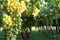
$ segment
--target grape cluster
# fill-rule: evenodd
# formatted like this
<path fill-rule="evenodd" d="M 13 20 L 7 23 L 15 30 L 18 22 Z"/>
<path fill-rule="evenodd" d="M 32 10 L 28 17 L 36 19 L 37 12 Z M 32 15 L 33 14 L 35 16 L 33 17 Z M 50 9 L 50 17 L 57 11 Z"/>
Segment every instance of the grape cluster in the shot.
<path fill-rule="evenodd" d="M 6 25 L 11 26 L 12 24 L 12 18 L 6 14 L 3 14 L 3 24 Z"/>
<path fill-rule="evenodd" d="M 36 16 L 37 16 L 40 11 L 38 8 L 35 8 L 32 15 L 35 17 Z"/>
<path fill-rule="evenodd" d="M 5 0 L 4 3 L 5 5 L 6 3 L 8 12 L 18 11 L 16 12 L 21 13 L 25 10 L 26 10 L 26 6 L 25 1 L 21 1 L 21 2 L 17 0 Z"/>

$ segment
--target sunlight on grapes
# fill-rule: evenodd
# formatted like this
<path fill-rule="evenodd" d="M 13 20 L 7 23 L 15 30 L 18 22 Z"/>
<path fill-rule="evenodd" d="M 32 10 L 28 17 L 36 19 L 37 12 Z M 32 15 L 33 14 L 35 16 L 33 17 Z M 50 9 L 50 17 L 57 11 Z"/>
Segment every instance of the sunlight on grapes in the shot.
<path fill-rule="evenodd" d="M 6 15 L 8 14 L 3 14 L 3 24 L 6 25 L 11 26 L 12 24 L 12 20 L 11 16 Z"/>
<path fill-rule="evenodd" d="M 37 16 L 40 11 L 38 8 L 35 8 L 32 15 L 35 17 L 36 16 Z"/>
<path fill-rule="evenodd" d="M 17 11 L 19 12 L 17 13 L 22 13 L 25 9 L 26 11 L 26 5 L 24 1 L 18 2 L 20 1 L 14 0 L 10 0 L 9 2 L 9 0 L 5 0 L 5 3 L 7 4 L 7 8 L 8 12 L 12 12 L 16 10 Z M 7 3 L 6 2 L 7 1 Z"/>

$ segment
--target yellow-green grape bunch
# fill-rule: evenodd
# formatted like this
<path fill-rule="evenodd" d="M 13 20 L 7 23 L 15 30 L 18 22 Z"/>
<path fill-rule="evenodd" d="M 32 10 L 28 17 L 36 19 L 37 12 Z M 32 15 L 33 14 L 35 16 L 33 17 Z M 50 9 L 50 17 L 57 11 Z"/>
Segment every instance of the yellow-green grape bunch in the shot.
<path fill-rule="evenodd" d="M 11 26 L 12 24 L 12 18 L 6 14 L 3 14 L 3 24 L 6 25 Z"/>
<path fill-rule="evenodd" d="M 37 16 L 40 11 L 38 8 L 35 8 L 32 15 L 35 17 L 36 16 Z"/>
<path fill-rule="evenodd" d="M 18 2 L 20 1 L 17 0 L 5 0 L 5 4 L 6 2 L 8 12 L 18 11 L 16 12 L 21 13 L 25 10 L 26 10 L 26 6 L 25 1 Z"/>
<path fill-rule="evenodd" d="M 58 3 L 58 7 L 60 7 L 60 3 Z"/>

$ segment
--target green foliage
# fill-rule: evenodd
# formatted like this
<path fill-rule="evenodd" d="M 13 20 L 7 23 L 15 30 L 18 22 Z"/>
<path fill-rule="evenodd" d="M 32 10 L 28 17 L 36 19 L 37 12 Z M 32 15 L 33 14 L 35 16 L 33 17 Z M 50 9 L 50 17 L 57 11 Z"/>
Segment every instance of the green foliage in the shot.
<path fill-rule="evenodd" d="M 0 11 L 0 26 L 2 26 L 2 13 Z"/>

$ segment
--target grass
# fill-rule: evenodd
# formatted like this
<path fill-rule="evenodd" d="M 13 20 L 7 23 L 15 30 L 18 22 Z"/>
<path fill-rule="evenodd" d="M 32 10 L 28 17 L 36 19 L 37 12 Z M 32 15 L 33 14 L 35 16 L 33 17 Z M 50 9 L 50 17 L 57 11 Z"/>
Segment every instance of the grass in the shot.
<path fill-rule="evenodd" d="M 40 31 L 32 31 L 31 36 L 31 40 L 50 40 L 49 36 L 44 32 Z"/>
<path fill-rule="evenodd" d="M 31 40 L 56 40 L 56 32 L 54 30 L 52 35 L 50 31 L 32 31 L 31 34 Z M 17 36 L 19 37 L 16 39 L 21 40 L 22 40 L 22 37 L 21 36 Z M 19 33 L 19 35 L 20 35 L 20 34 Z M 60 40 L 60 39 L 59 38 L 59 40 Z"/>

